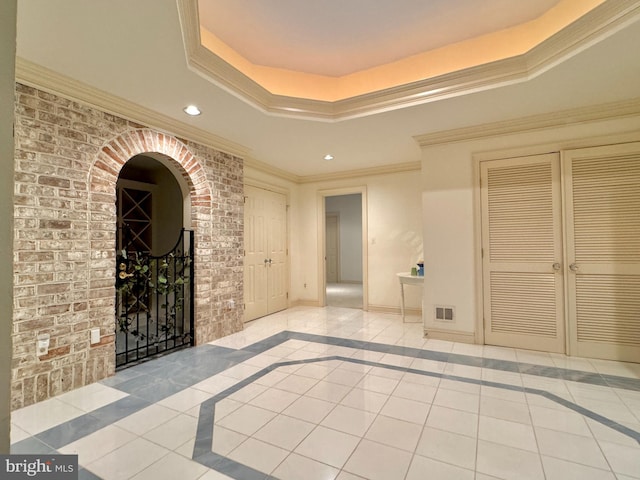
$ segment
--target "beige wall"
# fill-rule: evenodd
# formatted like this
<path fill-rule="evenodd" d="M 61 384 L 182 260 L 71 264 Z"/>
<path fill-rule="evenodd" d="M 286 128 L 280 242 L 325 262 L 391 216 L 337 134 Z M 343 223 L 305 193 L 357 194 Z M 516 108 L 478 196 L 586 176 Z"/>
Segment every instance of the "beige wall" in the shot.
<path fill-rule="evenodd" d="M 2 195 L 0 202 L 0 279 L 0 454 L 9 454 L 10 432 L 10 397 L 12 349 L 11 345 L 12 317 L 12 293 L 13 277 L 12 273 L 13 205 L 12 199 L 13 191 L 13 121 L 14 77 L 16 38 L 16 16 L 17 4 L 16 0 L 3 0 L 0 4 L 0 72 L 0 132 L 0 160 L 2 168 L 0 191 Z"/>
<path fill-rule="evenodd" d="M 478 226 L 475 220 L 477 203 L 477 182 L 473 158 L 504 158 L 609 143 L 619 143 L 640 139 L 640 116 L 630 117 L 597 122 L 576 123 L 558 127 L 515 134 L 497 135 L 489 138 L 443 145 L 426 146 L 422 148 L 423 185 L 421 222 L 424 228 L 425 265 L 426 273 L 424 295 L 424 320 L 427 328 L 437 329 L 476 334 L 476 324 L 481 325 L 481 305 L 479 297 L 479 245 L 476 241 Z M 456 306 L 456 317 L 454 322 L 435 322 L 433 308 L 434 304 Z"/>
<path fill-rule="evenodd" d="M 318 239 L 318 226 L 319 206 L 322 198 L 320 192 L 344 189 L 346 194 L 350 189 L 366 188 L 368 224 L 366 233 L 368 254 L 368 277 L 365 281 L 368 287 L 368 302 L 371 310 L 377 309 L 399 311 L 400 302 L 399 289 L 396 273 L 409 271 L 422 256 L 421 205 L 421 183 L 419 171 L 367 176 L 342 180 L 296 185 L 296 201 L 292 202 L 291 223 L 291 301 L 317 305 L 321 297 L 319 253 L 322 247 Z M 407 289 L 406 308 L 420 309 L 420 293 L 418 289 Z"/>

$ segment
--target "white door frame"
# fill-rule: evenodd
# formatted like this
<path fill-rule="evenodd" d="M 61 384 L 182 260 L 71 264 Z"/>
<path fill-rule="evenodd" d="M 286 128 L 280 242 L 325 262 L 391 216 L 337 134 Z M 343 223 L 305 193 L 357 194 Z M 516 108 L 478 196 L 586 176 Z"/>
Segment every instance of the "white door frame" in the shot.
<path fill-rule="evenodd" d="M 356 186 L 333 189 L 321 190 L 317 191 L 317 200 L 318 212 L 317 216 L 318 228 L 318 238 L 317 242 L 318 246 L 318 256 L 317 260 L 318 270 L 318 302 L 320 307 L 326 306 L 326 245 L 325 218 L 326 214 L 325 205 L 325 201 L 326 197 L 356 194 L 361 194 L 362 236 L 362 261 L 363 283 L 363 310 L 368 311 L 368 221 L 367 198 L 367 191 L 366 186 Z"/>
<path fill-rule="evenodd" d="M 340 234 L 340 212 L 326 212 L 325 221 L 325 230 L 326 228 L 326 222 L 328 218 L 336 218 L 336 263 L 337 261 L 336 270 L 336 283 L 341 283 L 341 257 Z M 325 247 L 326 245 L 326 239 L 325 241 Z M 327 238 L 325 235 L 325 239 Z M 325 234 L 326 236 L 326 229 Z"/>

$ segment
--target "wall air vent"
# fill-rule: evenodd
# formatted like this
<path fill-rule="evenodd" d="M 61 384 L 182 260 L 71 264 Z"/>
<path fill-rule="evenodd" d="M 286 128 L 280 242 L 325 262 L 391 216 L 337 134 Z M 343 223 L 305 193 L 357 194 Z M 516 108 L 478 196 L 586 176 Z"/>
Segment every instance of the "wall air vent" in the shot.
<path fill-rule="evenodd" d="M 451 306 L 447 306 L 435 305 L 435 320 L 440 321 L 453 321 L 455 316 L 455 307 Z"/>

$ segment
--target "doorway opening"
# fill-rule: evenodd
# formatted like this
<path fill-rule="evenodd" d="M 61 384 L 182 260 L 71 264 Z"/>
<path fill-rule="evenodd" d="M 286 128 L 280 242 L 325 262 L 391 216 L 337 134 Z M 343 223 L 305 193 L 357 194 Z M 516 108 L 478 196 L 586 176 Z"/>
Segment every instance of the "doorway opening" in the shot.
<path fill-rule="evenodd" d="M 117 225 L 116 244 L 116 368 L 126 366 L 169 351 L 193 345 L 195 337 L 193 309 L 194 291 L 193 287 L 194 239 L 193 232 L 184 228 L 185 211 L 190 203 L 187 189 L 179 181 L 166 157 L 155 154 L 142 154 L 133 157 L 122 167 L 116 186 Z"/>
<path fill-rule="evenodd" d="M 340 194 L 330 194 L 324 195 L 323 207 L 324 213 L 323 237 L 324 253 L 324 261 L 323 296 L 325 305 L 359 309 L 366 309 L 365 294 L 366 262 L 364 261 L 366 248 L 364 205 L 364 192 L 359 191 Z"/>

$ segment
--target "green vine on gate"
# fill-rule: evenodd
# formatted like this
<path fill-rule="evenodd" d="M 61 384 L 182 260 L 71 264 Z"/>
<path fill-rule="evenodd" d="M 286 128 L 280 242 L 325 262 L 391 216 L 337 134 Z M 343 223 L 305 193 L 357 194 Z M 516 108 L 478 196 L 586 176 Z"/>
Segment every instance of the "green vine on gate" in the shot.
<path fill-rule="evenodd" d="M 134 327 L 134 319 L 141 313 L 145 314 L 148 321 L 153 320 L 150 313 L 151 307 L 147 305 L 149 297 L 163 298 L 164 302 L 156 307 L 164 310 L 167 319 L 167 323 L 158 326 L 162 336 L 151 340 L 159 341 L 170 336 L 175 333 L 175 324 L 177 315 L 184 307 L 184 299 L 182 295 L 174 295 L 178 289 L 183 288 L 189 281 L 189 269 L 191 260 L 171 253 L 163 257 L 156 258 L 139 252 L 129 252 L 122 250 L 117 258 L 117 269 L 116 286 L 120 301 L 129 300 L 128 304 L 118 305 L 117 326 L 119 331 L 132 335 L 140 340 L 144 340 L 148 335 Z M 190 332 L 184 335 L 191 336 Z M 173 297 L 173 302 L 168 301 Z"/>

